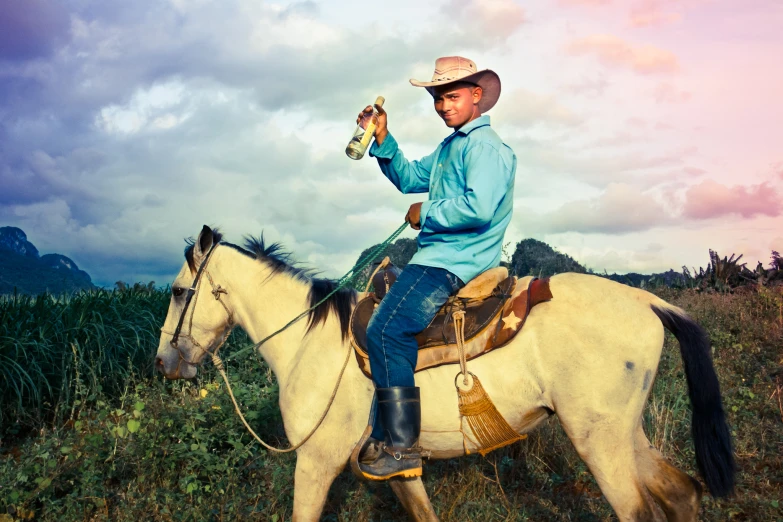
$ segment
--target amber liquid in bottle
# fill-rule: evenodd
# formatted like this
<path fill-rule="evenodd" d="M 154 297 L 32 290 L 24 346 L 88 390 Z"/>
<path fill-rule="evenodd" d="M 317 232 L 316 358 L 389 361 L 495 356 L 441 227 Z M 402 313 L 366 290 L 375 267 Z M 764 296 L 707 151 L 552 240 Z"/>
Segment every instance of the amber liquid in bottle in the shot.
<path fill-rule="evenodd" d="M 378 111 L 374 108 L 372 114 L 366 114 L 359 122 L 352 138 L 345 150 L 348 157 L 355 160 L 361 159 L 364 155 L 373 137 L 378 121 Z M 381 95 L 375 100 L 375 105 L 382 107 L 385 100 Z"/>

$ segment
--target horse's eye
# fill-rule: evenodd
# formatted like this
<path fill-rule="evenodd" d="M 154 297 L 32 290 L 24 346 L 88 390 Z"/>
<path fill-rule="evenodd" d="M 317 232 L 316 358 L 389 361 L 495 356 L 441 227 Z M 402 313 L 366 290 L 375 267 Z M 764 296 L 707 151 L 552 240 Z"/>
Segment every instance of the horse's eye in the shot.
<path fill-rule="evenodd" d="M 184 288 L 179 287 L 176 287 L 172 288 L 172 293 L 174 297 L 180 297 L 184 292 Z"/>

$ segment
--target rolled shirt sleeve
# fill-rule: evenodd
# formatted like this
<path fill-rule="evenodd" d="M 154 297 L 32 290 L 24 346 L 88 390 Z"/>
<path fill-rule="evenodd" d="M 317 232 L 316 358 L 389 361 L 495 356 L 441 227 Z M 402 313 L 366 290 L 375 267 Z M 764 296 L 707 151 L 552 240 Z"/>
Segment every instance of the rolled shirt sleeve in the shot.
<path fill-rule="evenodd" d="M 421 228 L 422 232 L 438 233 L 464 230 L 479 227 L 491 221 L 501 201 L 506 195 L 513 180 L 514 165 L 507 165 L 503 157 L 491 143 L 479 142 L 470 147 L 464 154 L 464 168 L 466 177 L 464 194 L 452 198 L 429 200 L 421 205 Z"/>
<path fill-rule="evenodd" d="M 423 193 L 429 191 L 430 175 L 437 151 L 430 155 L 425 157 L 420 160 L 408 161 L 403 154 L 393 136 L 389 132 L 380 147 L 375 141 L 370 149 L 370 156 L 376 158 L 382 172 L 397 188 L 401 193 Z"/>

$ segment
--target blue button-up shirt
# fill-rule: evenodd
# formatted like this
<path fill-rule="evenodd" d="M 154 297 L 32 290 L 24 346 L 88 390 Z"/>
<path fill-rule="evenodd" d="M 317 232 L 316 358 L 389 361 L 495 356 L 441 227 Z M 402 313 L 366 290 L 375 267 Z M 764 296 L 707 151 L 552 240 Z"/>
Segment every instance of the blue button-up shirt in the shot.
<path fill-rule="evenodd" d="M 407 161 L 395 140 L 389 133 L 382 144 L 373 143 L 369 155 L 376 157 L 383 173 L 402 193 L 429 193 L 429 199 L 421 206 L 421 230 L 417 238 L 418 248 L 410 263 L 448 269 L 466 283 L 485 270 L 499 265 L 504 233 L 512 217 L 514 180 L 516 168 L 516 157 L 512 149 L 503 142 L 490 126 L 489 116 L 484 115 L 469 122 L 443 140 L 432 154 L 417 161 Z"/>

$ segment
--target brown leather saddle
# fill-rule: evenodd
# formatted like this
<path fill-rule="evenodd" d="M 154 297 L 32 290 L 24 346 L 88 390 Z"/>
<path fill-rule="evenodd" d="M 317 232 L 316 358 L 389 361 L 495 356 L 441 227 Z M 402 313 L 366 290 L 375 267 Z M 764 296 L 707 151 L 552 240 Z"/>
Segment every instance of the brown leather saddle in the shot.
<path fill-rule="evenodd" d="M 460 362 L 453 316 L 456 311 L 465 311 L 464 326 L 465 352 L 466 360 L 470 360 L 508 343 L 521 329 L 532 307 L 541 302 L 552 299 L 548 278 L 540 279 L 533 277 L 517 278 L 509 275 L 506 267 L 497 267 L 480 274 L 446 302 L 428 326 L 416 336 L 419 348 L 416 372 L 441 365 Z M 376 290 L 361 299 L 353 310 L 350 322 L 350 339 L 355 351 L 358 364 L 365 375 L 371 376 L 367 348 L 367 326 L 371 317 L 382 298 L 396 279 L 399 269 L 392 266 L 379 271 L 371 280 Z"/>

